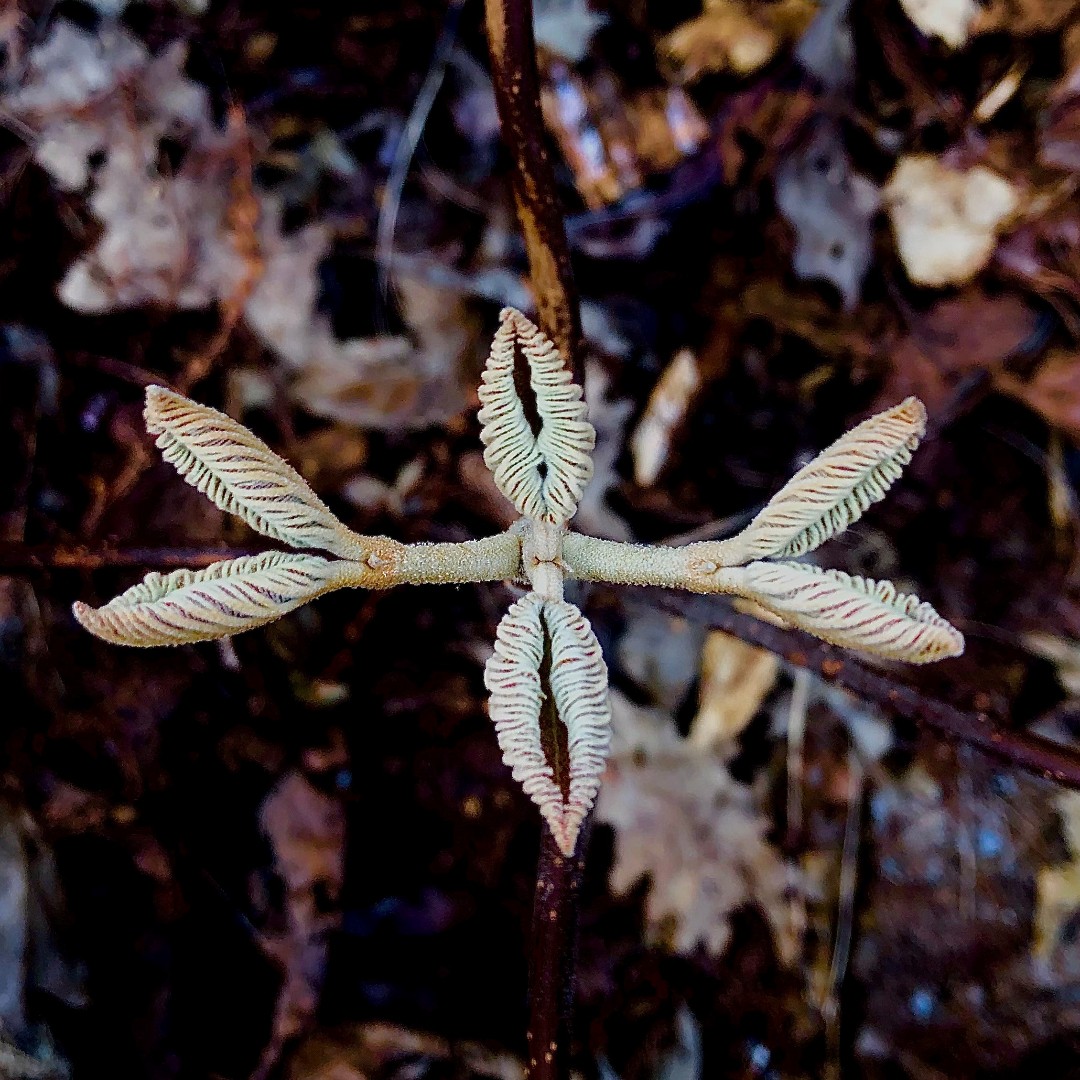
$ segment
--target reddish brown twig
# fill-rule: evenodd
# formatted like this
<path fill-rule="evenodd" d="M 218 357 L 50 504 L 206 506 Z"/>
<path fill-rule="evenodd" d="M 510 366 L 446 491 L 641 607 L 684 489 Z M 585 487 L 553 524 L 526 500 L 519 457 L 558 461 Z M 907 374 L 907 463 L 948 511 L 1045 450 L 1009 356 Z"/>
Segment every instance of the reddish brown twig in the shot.
<path fill-rule="evenodd" d="M 976 747 L 1008 763 L 1074 789 L 1080 789 L 1080 752 L 1025 731 L 1002 728 L 986 712 L 960 709 L 948 703 L 928 697 L 918 689 L 895 679 L 889 673 L 868 667 L 846 651 L 832 647 L 798 631 L 779 628 L 736 611 L 727 600 L 711 597 L 691 597 L 641 590 L 641 602 L 654 610 L 657 606 L 699 624 L 725 631 L 745 642 L 758 645 L 882 708 L 887 713 L 907 719 L 953 739 Z"/>
<path fill-rule="evenodd" d="M 540 326 L 572 366 L 578 383 L 582 384 L 580 305 L 574 282 L 563 212 L 557 193 L 554 172 L 546 147 L 533 28 L 532 0 L 486 0 L 485 7 L 494 89 L 503 138 L 512 156 L 514 196 L 524 236 Z"/>
<path fill-rule="evenodd" d="M 544 826 L 538 864 L 530 943 L 530 1015 L 527 1033 L 527 1076 L 533 1080 L 569 1076 L 569 1039 L 574 998 L 574 965 L 576 957 L 578 907 L 588 836 L 587 820 L 579 835 L 574 858 L 568 861 L 560 851 L 550 830 Z"/>
<path fill-rule="evenodd" d="M 0 542 L 0 574 L 13 575 L 62 569 L 95 570 L 107 568 L 129 568 L 166 570 L 204 567 L 218 561 L 256 554 L 252 551 L 222 548 L 146 547 L 90 550 L 82 547 L 53 545 L 31 546 L 16 542 Z"/>

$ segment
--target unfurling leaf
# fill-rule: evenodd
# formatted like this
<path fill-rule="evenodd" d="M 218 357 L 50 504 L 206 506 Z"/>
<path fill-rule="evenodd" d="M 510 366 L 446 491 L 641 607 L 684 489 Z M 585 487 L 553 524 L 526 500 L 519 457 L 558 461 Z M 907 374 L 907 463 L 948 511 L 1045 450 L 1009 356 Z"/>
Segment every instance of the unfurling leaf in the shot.
<path fill-rule="evenodd" d="M 869 418 L 848 432 L 793 476 L 742 533 L 717 545 L 720 565 L 732 566 L 763 558 L 788 558 L 809 552 L 849 526 L 874 503 L 882 499 L 910 459 L 925 431 L 926 411 L 919 400 L 911 396 L 897 406 Z"/>
<path fill-rule="evenodd" d="M 502 310 L 501 325 L 495 336 L 479 390 L 481 435 L 485 448 L 484 459 L 501 490 L 522 515 L 564 525 L 573 516 L 592 472 L 591 452 L 595 444 L 595 432 L 588 420 L 582 392 L 555 346 L 534 324 L 514 309 Z M 534 435 L 515 384 L 515 366 L 519 352 L 529 367 L 530 384 L 541 424 L 539 433 Z"/>
<path fill-rule="evenodd" d="M 607 697 L 607 672 L 598 643 L 586 619 L 576 607 L 564 601 L 544 601 L 534 592 L 514 603 L 499 624 L 493 656 L 485 670 L 485 683 L 491 693 L 490 710 L 504 759 L 513 776 L 541 812 L 564 855 L 572 856 L 581 823 L 595 801 L 610 742 L 610 709 Z M 569 761 L 569 792 L 565 799 L 541 742 L 540 716 L 545 696 L 540 673 L 544 655 L 545 623 L 551 644 L 550 686 L 558 716 L 566 726 Z"/>
<path fill-rule="evenodd" d="M 539 718 L 544 698 L 540 675 L 544 649 L 544 632 L 542 622 L 542 601 L 536 593 L 530 593 L 510 606 L 497 628 L 494 654 L 486 665 L 484 681 L 491 695 L 489 708 L 505 763 L 510 767 L 512 777 L 536 805 L 553 830 L 562 818 L 563 798 L 541 744 Z"/>
<path fill-rule="evenodd" d="M 219 638 L 263 625 L 330 590 L 357 583 L 366 569 L 354 563 L 330 560 L 307 554 L 272 552 L 220 562 L 199 571 L 179 570 L 166 575 L 155 573 L 96 610 L 78 601 L 72 608 L 77 619 L 90 632 L 110 643 L 142 647 L 183 644 Z"/>
<path fill-rule="evenodd" d="M 922 664 L 961 654 L 964 649 L 964 637 L 929 605 L 912 595 L 899 593 L 891 582 L 874 580 L 796 562 L 755 562 L 725 571 L 736 592 L 750 598 L 789 623 L 835 645 L 873 653 L 889 659 Z"/>
<path fill-rule="evenodd" d="M 566 601 L 546 601 L 543 614 L 551 639 L 551 687 L 558 714 L 567 728 L 569 760 L 569 790 L 560 830 L 554 833 L 560 847 L 568 857 L 572 855 L 581 825 L 594 803 L 599 790 L 610 746 L 611 732 L 611 712 L 608 694 L 608 675 L 601 649 L 588 620 L 576 606 Z"/>
<path fill-rule="evenodd" d="M 159 386 L 148 387 L 144 417 L 148 431 L 158 436 L 157 443 L 164 457 L 191 484 L 222 509 L 244 520 L 255 530 L 294 547 L 323 549 L 343 558 L 363 561 L 371 554 L 372 544 L 344 527 L 295 470 L 244 427 L 218 411 L 192 401 Z"/>

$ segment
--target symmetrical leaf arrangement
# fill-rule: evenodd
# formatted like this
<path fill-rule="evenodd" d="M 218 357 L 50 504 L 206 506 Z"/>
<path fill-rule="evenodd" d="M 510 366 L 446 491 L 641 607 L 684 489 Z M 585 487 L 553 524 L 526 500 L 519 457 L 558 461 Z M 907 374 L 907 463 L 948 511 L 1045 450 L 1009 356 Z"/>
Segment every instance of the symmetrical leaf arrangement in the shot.
<path fill-rule="evenodd" d="M 590 622 L 562 596 L 565 578 L 656 585 L 748 597 L 784 621 L 831 642 L 893 659 L 922 664 L 963 652 L 963 636 L 924 602 L 882 583 L 795 561 L 844 529 L 884 495 L 910 459 L 925 428 L 925 409 L 914 397 L 858 425 L 798 472 L 738 536 L 668 549 L 604 541 L 567 531 L 591 474 L 595 436 L 580 389 L 553 344 L 518 311 L 505 309 L 479 390 L 484 458 L 498 486 L 522 516 L 510 530 L 488 539 L 455 544 L 402 545 L 388 538 L 359 536 L 340 523 L 297 473 L 245 428 L 220 413 L 156 386 L 148 389 L 145 419 L 167 461 L 212 501 L 266 535 L 298 549 L 320 549 L 336 557 L 276 552 L 217 563 L 202 571 L 153 574 L 99 609 L 76 602 L 73 613 L 86 629 L 109 642 L 140 646 L 181 644 L 217 638 L 264 624 L 331 590 L 347 587 L 384 588 L 399 584 L 515 580 L 530 588 L 503 616 L 485 675 L 496 732 L 507 766 L 539 808 L 564 854 L 572 855 L 581 823 L 596 799 L 611 736 L 606 667 Z M 548 694 L 564 730 L 568 767 L 558 778 L 542 740 L 541 713 Z M 534 431 L 514 378 L 527 368 L 539 430 Z"/>

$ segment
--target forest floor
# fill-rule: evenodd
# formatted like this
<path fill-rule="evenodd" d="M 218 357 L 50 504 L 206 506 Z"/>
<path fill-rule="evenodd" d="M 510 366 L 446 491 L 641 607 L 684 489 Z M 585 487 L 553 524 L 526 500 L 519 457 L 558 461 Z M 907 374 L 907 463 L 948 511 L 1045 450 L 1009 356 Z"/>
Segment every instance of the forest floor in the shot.
<path fill-rule="evenodd" d="M 489 78 L 480 1 L 257 5 L 240 0 L 6 2 L 0 20 L 0 717 L 0 1077 L 279 1077 L 293 1080 L 520 1079 L 526 1027 L 526 945 L 541 822 L 502 765 L 481 676 L 511 584 L 339 593 L 235 640 L 164 650 L 120 650 L 89 637 L 71 617 L 71 602 L 102 603 L 149 571 L 193 567 L 268 544 L 188 487 L 158 455 L 140 417 L 145 386 L 160 382 L 239 418 L 297 468 L 352 529 L 414 542 L 478 538 L 506 527 L 513 515 L 482 467 L 475 388 L 500 306 L 532 304 Z M 592 618 L 611 672 L 615 749 L 592 826 L 581 914 L 574 1061 L 582 1076 L 611 1080 L 1080 1076 L 1080 9 L 1077 0 L 684 2 L 536 0 L 547 117 L 584 310 L 588 404 L 599 435 L 597 473 L 576 524 L 596 536 L 654 542 L 730 535 L 813 455 L 866 415 L 916 393 L 929 410 L 928 436 L 888 498 L 820 552 L 823 564 L 914 590 L 966 635 L 965 656 L 916 671 L 784 646 L 767 653 L 728 602 L 581 585 L 570 595 Z"/>

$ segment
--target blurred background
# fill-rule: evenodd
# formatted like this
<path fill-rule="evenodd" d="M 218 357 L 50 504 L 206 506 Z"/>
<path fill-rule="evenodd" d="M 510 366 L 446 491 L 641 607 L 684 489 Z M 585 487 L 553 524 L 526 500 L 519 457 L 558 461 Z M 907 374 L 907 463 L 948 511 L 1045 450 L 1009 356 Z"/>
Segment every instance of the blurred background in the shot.
<path fill-rule="evenodd" d="M 0 1077 L 518 1080 L 526 1028 L 526 954 L 540 819 L 503 767 L 486 710 L 481 668 L 513 588 L 506 584 L 335 594 L 264 629 L 222 643 L 140 652 L 106 646 L 79 629 L 71 601 L 103 602 L 150 570 L 264 549 L 160 461 L 140 418 L 147 384 L 161 382 L 240 418 L 304 474 L 351 528 L 414 542 L 466 539 L 504 528 L 512 515 L 480 461 L 475 388 L 499 306 L 532 306 L 482 39 L 481 0 L 251 4 L 248 0 L 5 2 L 0 12 Z M 576 522 L 582 531 L 623 541 L 723 537 L 742 525 L 797 467 L 868 413 L 917 393 L 930 415 L 929 437 L 888 500 L 820 552 L 826 564 L 914 589 L 965 632 L 967 656 L 918 672 L 877 670 L 915 699 L 1074 747 L 1080 734 L 1080 4 L 1076 0 L 535 0 L 547 125 L 582 297 L 597 473 Z M 593 826 L 583 893 L 575 1056 L 582 1077 L 599 1080 L 1080 1076 L 1080 798 L 1068 788 L 882 710 L 901 690 L 860 696 L 710 627 L 701 607 L 626 590 L 577 586 L 569 596 L 592 617 L 612 672 L 615 747 Z"/>

